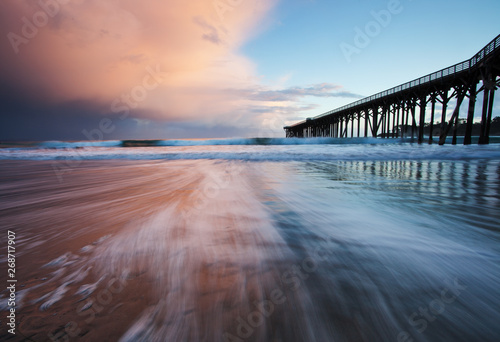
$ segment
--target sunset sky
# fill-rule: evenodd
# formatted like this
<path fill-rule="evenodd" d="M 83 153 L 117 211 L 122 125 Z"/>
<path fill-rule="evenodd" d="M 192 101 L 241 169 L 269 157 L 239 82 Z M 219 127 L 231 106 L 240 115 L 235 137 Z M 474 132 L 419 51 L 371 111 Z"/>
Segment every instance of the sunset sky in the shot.
<path fill-rule="evenodd" d="M 0 124 L 0 140 L 168 139 L 181 138 L 283 136 L 283 126 L 332 109 L 470 58 L 500 32 L 500 1 L 496 0 L 399 0 L 167 0 L 2 0 L 0 4 Z M 494 111 L 500 115 L 499 98 Z M 370 34 L 361 39 L 359 32 Z"/>

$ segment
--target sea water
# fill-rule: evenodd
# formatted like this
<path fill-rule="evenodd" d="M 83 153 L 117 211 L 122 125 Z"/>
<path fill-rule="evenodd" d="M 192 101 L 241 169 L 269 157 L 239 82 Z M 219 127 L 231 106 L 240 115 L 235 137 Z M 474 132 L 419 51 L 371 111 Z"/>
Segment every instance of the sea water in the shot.
<path fill-rule="evenodd" d="M 484 146 L 420 145 L 401 140 L 365 139 L 225 139 L 140 142 L 50 142 L 0 149 L 0 217 L 3 230 L 17 231 L 19 259 L 41 265 L 18 275 L 23 286 L 18 311 L 26 322 L 33 316 L 48 319 L 63 311 L 69 318 L 56 324 L 26 323 L 19 326 L 39 338 L 61 334 L 71 340 L 178 341 L 499 341 L 500 330 L 500 144 Z M 0 310 L 5 310 L 6 292 L 1 293 Z M 100 302 L 104 290 L 113 296 Z M 112 320 L 107 324 L 101 312 Z M 114 318 L 127 324 L 112 323 Z"/>

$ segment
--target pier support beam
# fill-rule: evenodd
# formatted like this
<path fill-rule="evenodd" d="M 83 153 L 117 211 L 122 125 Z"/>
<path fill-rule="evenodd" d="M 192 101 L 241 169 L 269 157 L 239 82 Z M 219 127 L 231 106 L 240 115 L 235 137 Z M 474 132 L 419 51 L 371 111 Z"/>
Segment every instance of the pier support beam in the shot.
<path fill-rule="evenodd" d="M 398 105 L 397 110 L 397 117 L 395 121 L 394 120 L 394 125 L 395 137 L 398 138 L 399 138 L 399 126 L 401 106 Z"/>
<path fill-rule="evenodd" d="M 457 137 L 459 121 L 459 113 L 455 116 L 455 120 L 453 124 L 453 130 L 452 145 L 456 145 L 457 143 Z"/>
<path fill-rule="evenodd" d="M 373 120 L 372 131 L 372 135 L 373 137 L 377 137 L 378 129 L 378 106 L 377 106 L 372 109 L 373 113 Z"/>
<path fill-rule="evenodd" d="M 398 119 L 399 117 L 399 108 L 396 103 L 393 107 L 393 111 L 392 126 L 392 138 L 395 138 L 396 136 L 396 128 L 398 120 L 397 118 L 396 120 L 396 112 L 398 112 Z"/>
<path fill-rule="evenodd" d="M 474 81 L 469 90 L 469 104 L 466 130 L 464 138 L 464 145 L 470 145 L 471 143 L 472 132 L 475 107 L 477 91 L 477 85 L 476 81 Z"/>
<path fill-rule="evenodd" d="M 447 136 L 451 128 L 454 123 L 458 122 L 459 110 L 465 96 L 465 92 L 463 91 L 456 91 L 458 92 L 457 103 L 456 107 L 452 116 L 448 124 L 440 136 L 439 145 L 444 145 L 446 141 Z"/>
<path fill-rule="evenodd" d="M 352 118 L 351 127 L 351 138 L 355 137 L 354 136 L 354 129 L 355 117 L 353 113 L 351 117 Z"/>
<path fill-rule="evenodd" d="M 495 88 L 493 88 L 490 92 L 489 100 L 489 104 L 487 120 L 486 127 L 486 143 L 489 144 L 489 140 L 491 124 L 492 120 L 492 112 L 494 103 L 495 93 Z"/>
<path fill-rule="evenodd" d="M 369 110 L 367 109 L 364 110 L 365 119 L 364 136 L 365 138 L 368 137 L 369 120 Z"/>
<path fill-rule="evenodd" d="M 440 135 L 441 137 L 444 133 L 446 129 L 446 119 L 447 109 L 448 103 L 450 99 L 448 96 L 448 90 L 447 90 L 442 93 L 441 92 L 442 112 L 440 130 Z"/>
<path fill-rule="evenodd" d="M 411 138 L 413 139 L 415 138 L 416 124 L 416 102 L 413 98 L 413 100 L 411 100 L 411 105 L 410 110 L 411 108 L 412 121 L 411 134 Z"/>
<path fill-rule="evenodd" d="M 426 100 L 426 96 L 425 95 L 420 98 L 420 114 L 419 123 L 418 142 L 419 144 L 423 143 L 424 132 L 425 120 L 426 104 L 427 104 Z"/>
<path fill-rule="evenodd" d="M 431 95 L 431 120 L 430 125 L 429 140 L 429 144 L 432 144 L 433 142 L 433 135 L 434 123 L 435 111 L 436 97 L 433 93 L 433 95 Z"/>
<path fill-rule="evenodd" d="M 357 136 L 359 139 L 360 135 L 360 131 L 361 117 L 361 111 L 358 111 L 357 116 L 358 114 L 357 127 Z"/>
<path fill-rule="evenodd" d="M 386 137 L 388 138 L 392 137 L 389 135 L 391 131 L 391 113 L 392 115 L 391 106 L 389 105 L 387 105 L 387 122 Z"/>
<path fill-rule="evenodd" d="M 380 122 L 381 130 L 381 134 L 382 138 L 386 138 L 386 131 L 385 133 L 386 128 L 387 110 L 386 106 L 384 105 L 382 108 L 382 114 L 380 119 L 381 123 Z"/>
<path fill-rule="evenodd" d="M 388 112 L 387 107 L 384 105 L 382 108 L 383 114 L 381 120 L 381 133 L 383 138 L 387 138 L 387 128 Z"/>
<path fill-rule="evenodd" d="M 482 113 L 481 126 L 480 131 L 479 144 L 489 144 L 489 136 L 491 124 L 492 116 L 492 110 L 493 108 L 495 91 L 496 87 L 495 82 L 491 74 L 490 74 L 483 80 L 484 90 L 484 96 L 483 100 Z"/>
<path fill-rule="evenodd" d="M 481 124 L 480 131 L 479 144 L 488 144 L 489 141 L 488 136 L 486 133 L 487 120 L 488 116 L 488 110 L 490 91 L 485 85 L 483 101 L 482 112 Z"/>
<path fill-rule="evenodd" d="M 407 137 L 408 119 L 408 108 L 405 101 L 403 101 L 403 107 L 402 124 L 403 128 L 401 128 L 405 131 L 402 131 L 402 135 L 403 137 Z"/>

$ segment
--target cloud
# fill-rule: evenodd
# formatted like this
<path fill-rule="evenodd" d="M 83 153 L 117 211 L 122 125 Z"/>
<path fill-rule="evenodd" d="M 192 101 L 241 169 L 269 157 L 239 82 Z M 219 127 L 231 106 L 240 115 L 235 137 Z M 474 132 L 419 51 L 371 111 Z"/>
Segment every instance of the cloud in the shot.
<path fill-rule="evenodd" d="M 343 87 L 339 85 L 328 83 L 322 83 L 309 86 L 310 87 L 291 87 L 283 89 L 275 89 L 271 90 L 258 87 L 251 89 L 239 89 L 227 90 L 244 97 L 245 96 L 252 100 L 261 101 L 281 102 L 284 101 L 296 101 L 302 98 L 310 96 L 313 97 L 331 97 L 353 98 L 357 99 L 363 96 L 343 90 Z"/>
<path fill-rule="evenodd" d="M 33 92 L 39 91 L 52 101 L 62 101 L 77 98 L 96 99 L 111 99 L 128 87 L 133 87 L 140 79 L 146 66 L 160 64 L 164 70 L 175 71 L 175 76 L 163 86 L 168 90 L 169 86 L 193 84 L 193 80 L 209 81 L 206 69 L 222 58 L 230 57 L 247 69 L 234 70 L 219 67 L 219 73 L 230 74 L 236 71 L 242 78 L 253 72 L 245 58 L 233 52 L 252 35 L 252 31 L 272 6 L 272 1 L 244 2 L 225 15 L 224 22 L 220 21 L 211 1 L 138 1 L 66 0 L 61 4 L 56 0 L 45 0 L 40 2 L 31 1 L 1 2 L 0 26 L 2 33 L 13 33 L 23 38 L 23 43 L 15 44 L 6 39 L 2 40 L 2 61 L 7 61 L 2 66 L 10 83 Z M 54 16 L 49 16 L 40 3 L 52 3 Z M 44 24 L 43 17 L 47 18 L 47 24 L 38 27 L 35 23 Z M 207 44 L 207 40 L 218 44 Z M 22 34 L 31 31 L 31 35 Z"/>
<path fill-rule="evenodd" d="M 20 0 L 0 2 L 0 31 L 4 37 L 0 42 L 0 90 L 4 92 L 2 97 L 14 99 L 0 109 L 5 134 L 27 137 L 29 133 L 46 138 L 40 131 L 50 132 L 54 136 L 76 139 L 82 138 L 81 131 L 97 125 L 101 117 L 111 117 L 119 129 L 112 135 L 128 138 L 127 134 L 146 134 L 149 122 L 166 124 L 196 123 L 196 127 L 236 127 L 231 132 L 240 132 L 246 127 L 257 127 L 272 115 L 282 116 L 284 112 L 293 114 L 301 106 L 294 102 L 309 96 L 322 97 L 357 97 L 337 85 L 326 83 L 303 88 L 270 89 L 260 86 L 255 64 L 239 52 L 239 48 L 266 27 L 266 21 L 277 0 L 227 1 L 224 6 L 214 6 L 214 1 L 198 0 L 141 1 L 129 0 L 44 0 L 38 1 Z M 158 70 L 161 77 L 151 76 L 151 69 Z M 27 131 L 24 118 L 33 123 Z"/>
<path fill-rule="evenodd" d="M 222 43 L 222 39 L 221 39 L 218 31 L 217 28 L 207 23 L 203 17 L 197 16 L 193 18 L 193 22 L 200 26 L 202 28 L 207 32 L 202 35 L 202 38 L 206 40 L 215 44 L 220 44 Z"/>

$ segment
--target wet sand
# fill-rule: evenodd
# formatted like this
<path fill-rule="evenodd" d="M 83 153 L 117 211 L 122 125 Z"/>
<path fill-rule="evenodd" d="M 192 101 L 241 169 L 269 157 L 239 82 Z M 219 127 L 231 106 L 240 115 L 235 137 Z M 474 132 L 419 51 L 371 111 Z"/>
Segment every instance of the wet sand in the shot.
<path fill-rule="evenodd" d="M 112 340 L 219 341 L 243 335 L 248 341 L 263 341 L 274 335 L 273 340 L 289 340 L 313 334 L 306 331 L 293 336 L 299 329 L 287 326 L 299 317 L 302 303 L 293 292 L 285 293 L 279 282 L 280 267 L 287 259 L 288 247 L 269 225 L 267 214 L 259 203 L 253 202 L 252 187 L 241 165 L 204 161 L 143 162 L 121 161 L 93 162 L 88 161 L 65 173 L 60 183 L 49 162 L 6 162 L 0 167 L 2 199 L 0 208 L 3 236 L 7 229 L 16 232 L 18 324 L 16 340 L 76 340 L 81 341 Z M 261 304 L 265 313 L 274 314 L 267 322 L 259 322 L 263 316 L 255 315 L 258 325 L 255 329 L 237 321 L 238 314 L 245 318 Z M 5 273 L 6 262 L 1 262 L 0 271 Z"/>
<path fill-rule="evenodd" d="M 200 159 L 160 161 L 72 161 L 62 170 L 58 161 L 2 161 L 0 168 L 0 244 L 6 246 L 8 229 L 16 233 L 16 336 L 7 333 L 8 289 L 0 290 L 0 339 L 8 341 L 265 341 L 387 341 L 410 338 L 416 341 L 497 341 L 500 298 L 499 283 L 500 164 L 496 161 L 418 162 L 409 161 L 311 162 L 256 162 Z M 7 256 L 3 248 L 0 257 L 0 274 L 7 274 Z"/>
<path fill-rule="evenodd" d="M 162 178 L 160 174 L 150 177 L 147 183 L 141 176 L 154 167 L 154 163 L 148 166 L 136 166 L 131 162 L 107 162 L 104 168 L 101 163 L 89 162 L 65 174 L 63 182 L 59 182 L 49 162 L 13 162 L 1 168 L 2 190 L 1 217 L 3 230 L 16 231 L 19 316 L 16 340 L 45 341 L 51 336 L 63 341 L 67 335 L 72 340 L 92 341 L 99 340 L 117 340 L 133 322 L 138 314 L 152 301 L 150 285 L 146 272 L 104 272 L 96 269 L 106 267 L 106 261 L 92 255 L 95 250 L 102 247 L 108 238 L 126 230 L 129 226 L 160 206 L 174 194 L 161 192 Z M 78 289 L 87 284 L 94 284 L 100 281 L 93 291 L 78 295 Z M 61 298 L 50 305 L 50 298 L 57 293 L 61 293 Z M 81 309 L 91 301 L 95 303 L 88 310 Z M 1 271 L 5 273 L 6 264 L 2 261 Z"/>

